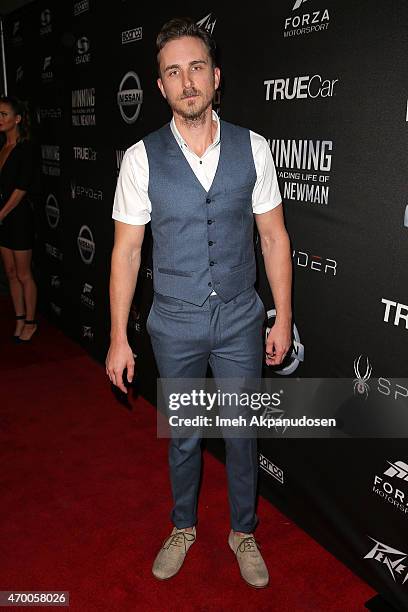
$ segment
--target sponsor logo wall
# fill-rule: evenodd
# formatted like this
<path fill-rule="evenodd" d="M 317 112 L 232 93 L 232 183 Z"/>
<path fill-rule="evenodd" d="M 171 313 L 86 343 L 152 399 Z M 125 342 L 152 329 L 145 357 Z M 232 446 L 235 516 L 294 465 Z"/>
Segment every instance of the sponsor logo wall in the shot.
<path fill-rule="evenodd" d="M 331 0 L 286 0 L 240 14 L 202 4 L 193 7 L 197 22 L 214 35 L 221 50 L 223 84 L 213 103 L 221 118 L 243 125 L 264 136 L 274 157 L 291 241 L 294 281 L 292 348 L 281 367 L 265 370 L 264 377 L 349 377 L 354 396 L 363 403 L 373 394 L 397 405 L 408 392 L 405 357 L 408 325 L 408 298 L 406 288 L 407 230 L 408 225 L 406 175 L 407 91 L 403 58 L 407 57 L 408 45 L 403 27 L 408 15 L 405 3 L 364 0 L 355 4 Z M 8 91 L 29 100 L 39 147 L 41 194 L 36 202 L 39 224 L 35 260 L 40 276 L 40 307 L 102 362 L 109 342 L 108 277 L 113 234 L 111 212 L 115 186 L 125 150 L 169 119 L 169 111 L 158 90 L 154 38 L 160 27 L 173 14 L 159 10 L 154 14 L 125 1 L 112 13 L 107 5 L 91 0 L 63 0 L 58 7 L 36 0 L 5 19 Z M 408 460 L 402 441 L 382 439 L 371 445 L 370 440 L 317 440 L 312 450 L 308 441 L 264 441 L 259 459 L 260 479 L 266 496 L 294 514 L 304 503 L 304 512 L 295 517 L 325 545 L 396 605 L 408 607 L 406 570 L 389 570 L 403 564 L 408 548 L 405 527 L 408 489 L 404 475 Z M 155 365 L 145 325 L 152 298 L 151 239 L 147 226 L 140 275 L 129 318 L 128 332 L 133 351 L 139 355 L 140 391 L 153 402 L 155 398 Z M 263 265 L 258 238 L 256 245 L 259 273 L 258 290 L 265 304 L 265 333 L 277 316 Z M 312 497 L 314 512 L 320 512 L 325 529 L 308 522 L 308 495 Z M 237 40 L 246 39 L 237 63 Z M 327 517 L 326 509 L 334 504 L 336 510 Z M 383 54 L 375 36 L 387 46 Z M 343 499 L 337 493 L 343 485 Z"/>

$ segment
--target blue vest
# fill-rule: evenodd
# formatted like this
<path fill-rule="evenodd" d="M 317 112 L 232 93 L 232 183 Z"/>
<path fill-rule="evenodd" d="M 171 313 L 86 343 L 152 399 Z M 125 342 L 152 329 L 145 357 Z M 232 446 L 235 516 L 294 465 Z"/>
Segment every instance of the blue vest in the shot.
<path fill-rule="evenodd" d="M 253 238 L 252 192 L 256 181 L 256 171 L 251 146 L 249 130 L 221 121 L 220 132 L 220 157 L 214 180 L 208 192 L 204 189 L 191 168 L 173 134 L 169 124 L 150 134 L 143 140 L 147 154 L 149 166 L 149 181 L 148 194 L 152 205 L 151 222 L 153 241 L 153 283 L 155 292 L 189 302 L 201 306 L 214 289 L 225 303 L 253 285 L 256 279 L 256 267 Z"/>

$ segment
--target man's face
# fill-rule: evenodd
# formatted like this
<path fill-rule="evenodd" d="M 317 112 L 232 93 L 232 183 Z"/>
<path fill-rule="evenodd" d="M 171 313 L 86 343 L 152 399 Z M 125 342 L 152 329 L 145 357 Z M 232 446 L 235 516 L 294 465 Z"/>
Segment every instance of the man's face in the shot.
<path fill-rule="evenodd" d="M 160 50 L 160 77 L 157 82 L 162 94 L 167 100 L 173 111 L 185 119 L 193 120 L 199 118 L 211 104 L 215 91 L 219 87 L 220 73 L 219 68 L 213 68 L 210 56 L 204 43 L 198 38 L 186 36 L 169 42 Z"/>

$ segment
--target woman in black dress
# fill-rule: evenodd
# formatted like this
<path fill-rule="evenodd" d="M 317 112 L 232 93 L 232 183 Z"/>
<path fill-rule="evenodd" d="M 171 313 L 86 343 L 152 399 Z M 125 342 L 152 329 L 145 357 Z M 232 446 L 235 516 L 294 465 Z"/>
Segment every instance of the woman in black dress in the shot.
<path fill-rule="evenodd" d="M 32 181 L 33 171 L 32 149 L 29 140 L 29 117 L 25 104 L 12 97 L 0 97 L 0 242 L 0 250 L 9 285 L 16 316 L 15 339 L 20 342 L 29 341 L 37 328 L 35 317 L 37 290 L 31 271 L 31 261 L 34 236 L 34 225 L 33 212 L 27 196 L 27 192 Z"/>

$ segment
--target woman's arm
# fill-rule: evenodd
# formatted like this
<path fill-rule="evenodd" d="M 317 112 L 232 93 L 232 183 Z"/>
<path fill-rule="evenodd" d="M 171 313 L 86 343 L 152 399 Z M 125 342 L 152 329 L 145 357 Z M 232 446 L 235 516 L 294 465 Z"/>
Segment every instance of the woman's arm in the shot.
<path fill-rule="evenodd" d="M 2 222 L 9 212 L 15 208 L 20 202 L 23 198 L 27 192 L 24 190 L 18 189 L 14 189 L 3 208 L 0 211 L 0 222 Z"/>

